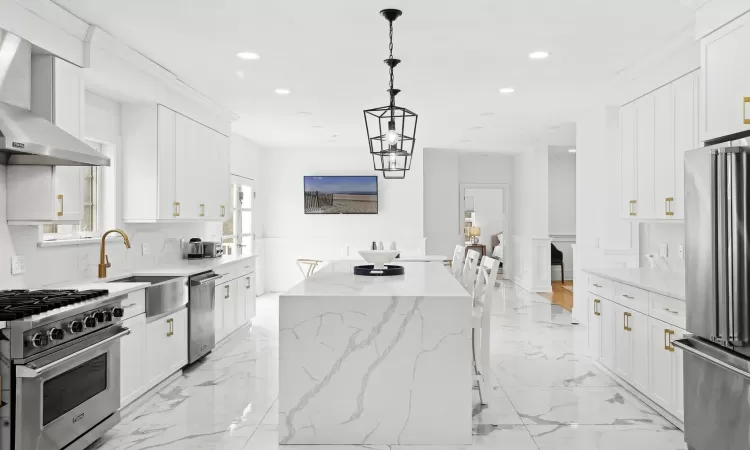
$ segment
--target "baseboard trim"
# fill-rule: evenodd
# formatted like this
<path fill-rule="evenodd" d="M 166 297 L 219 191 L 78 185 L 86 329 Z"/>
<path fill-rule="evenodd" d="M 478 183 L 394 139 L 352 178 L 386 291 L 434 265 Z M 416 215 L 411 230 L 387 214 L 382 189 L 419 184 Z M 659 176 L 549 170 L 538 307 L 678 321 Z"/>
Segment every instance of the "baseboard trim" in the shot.
<path fill-rule="evenodd" d="M 646 395 L 595 359 L 593 359 L 595 366 L 617 381 L 623 388 L 641 400 L 654 410 L 660 415 L 673 425 L 684 432 L 684 422 L 656 403 Z"/>

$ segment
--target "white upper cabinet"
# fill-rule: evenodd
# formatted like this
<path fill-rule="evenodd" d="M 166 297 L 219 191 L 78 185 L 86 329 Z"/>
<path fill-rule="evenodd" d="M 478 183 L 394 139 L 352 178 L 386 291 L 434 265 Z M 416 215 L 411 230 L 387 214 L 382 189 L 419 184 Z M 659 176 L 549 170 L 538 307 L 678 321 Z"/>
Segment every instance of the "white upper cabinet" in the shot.
<path fill-rule="evenodd" d="M 123 213 L 125 222 L 184 221 L 220 221 L 228 213 L 229 173 L 229 142 L 227 137 L 187 117 L 161 105 L 131 105 L 123 105 L 122 114 L 123 144 L 124 209 Z"/>
<path fill-rule="evenodd" d="M 697 131 L 698 119 L 698 96 L 699 72 L 695 71 L 620 108 L 621 146 L 621 187 L 620 208 L 622 217 L 643 220 L 684 220 L 684 152 L 699 147 Z"/>
<path fill-rule="evenodd" d="M 77 223 L 83 218 L 83 179 L 80 167 L 56 166 L 22 166 L 10 165 L 7 169 L 8 175 L 7 214 L 8 224 Z M 84 89 L 82 69 L 65 61 L 50 55 L 33 55 L 32 60 L 31 97 L 31 107 L 33 111 L 77 138 L 82 139 L 84 99 Z"/>
<path fill-rule="evenodd" d="M 745 131 L 750 130 L 750 78 L 747 74 L 750 70 L 750 59 L 744 57 L 750 37 L 750 13 L 745 15 L 719 29 L 701 40 L 701 121 L 700 132 L 701 140 L 705 141 Z"/>
<path fill-rule="evenodd" d="M 656 95 L 648 95 L 636 101 L 637 118 L 636 123 L 636 141 L 637 145 L 636 154 L 637 203 L 635 209 L 637 218 L 651 218 L 654 214 L 654 171 L 656 119 L 655 115 Z"/>

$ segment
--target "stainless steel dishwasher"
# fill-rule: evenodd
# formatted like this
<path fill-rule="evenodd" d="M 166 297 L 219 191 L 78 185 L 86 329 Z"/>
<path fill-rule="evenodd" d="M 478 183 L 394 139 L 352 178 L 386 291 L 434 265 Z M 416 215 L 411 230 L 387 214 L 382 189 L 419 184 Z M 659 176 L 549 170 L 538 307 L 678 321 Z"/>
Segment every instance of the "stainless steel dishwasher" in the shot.
<path fill-rule="evenodd" d="M 193 363 L 208 353 L 214 348 L 215 342 L 214 316 L 215 302 L 215 282 L 223 276 L 210 271 L 189 277 L 189 308 L 188 321 L 189 335 L 188 364 Z"/>

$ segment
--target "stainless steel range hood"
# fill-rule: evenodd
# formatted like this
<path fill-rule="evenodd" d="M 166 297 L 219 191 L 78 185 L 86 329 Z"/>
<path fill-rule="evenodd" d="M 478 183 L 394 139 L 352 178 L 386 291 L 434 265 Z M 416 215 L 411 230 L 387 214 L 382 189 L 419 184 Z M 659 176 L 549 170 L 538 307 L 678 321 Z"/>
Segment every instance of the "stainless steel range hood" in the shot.
<path fill-rule="evenodd" d="M 0 164 L 31 165 L 86 166 L 110 166 L 109 158 L 93 149 L 85 143 L 34 112 L 11 104 L 0 101 Z M 4 83 L 22 40 L 17 36 L 0 30 L 0 88 Z"/>
<path fill-rule="evenodd" d="M 93 149 L 87 144 L 64 131 L 50 122 L 28 110 L 5 103 L 0 102 L 0 153 L 7 155 L 5 164 L 40 165 L 84 166 L 110 166 L 109 158 Z"/>

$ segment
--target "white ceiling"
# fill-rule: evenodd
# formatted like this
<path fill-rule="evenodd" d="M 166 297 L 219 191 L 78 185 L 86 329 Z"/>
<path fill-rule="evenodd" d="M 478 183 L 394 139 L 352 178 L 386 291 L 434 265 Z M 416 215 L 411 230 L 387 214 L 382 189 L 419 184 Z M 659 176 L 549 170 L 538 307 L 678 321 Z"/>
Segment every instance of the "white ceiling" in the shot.
<path fill-rule="evenodd" d="M 595 103 L 614 75 L 693 24 L 693 6 L 685 0 L 398 0 L 385 1 L 321 0 L 211 0 L 54 0 L 90 24 L 98 25 L 170 70 L 186 82 L 241 116 L 233 129 L 267 147 L 330 147 L 363 148 L 367 145 L 362 110 L 387 104 L 387 67 L 381 61 L 387 57 L 387 23 L 378 13 L 381 8 L 401 8 L 405 14 L 395 22 L 394 56 L 404 61 L 396 70 L 396 87 L 403 90 L 396 102 L 419 113 L 418 147 L 517 152 L 534 138 L 554 127 L 569 127 L 577 111 Z M 537 49 L 553 53 L 548 60 L 530 61 L 526 55 Z M 234 54 L 243 51 L 259 53 L 259 61 L 241 61 Z M 499 87 L 513 86 L 517 92 L 509 95 L 498 94 Z M 293 90 L 287 97 L 274 93 L 274 89 L 283 87 Z M 245 72 L 245 79 L 237 78 L 237 69 Z"/>

